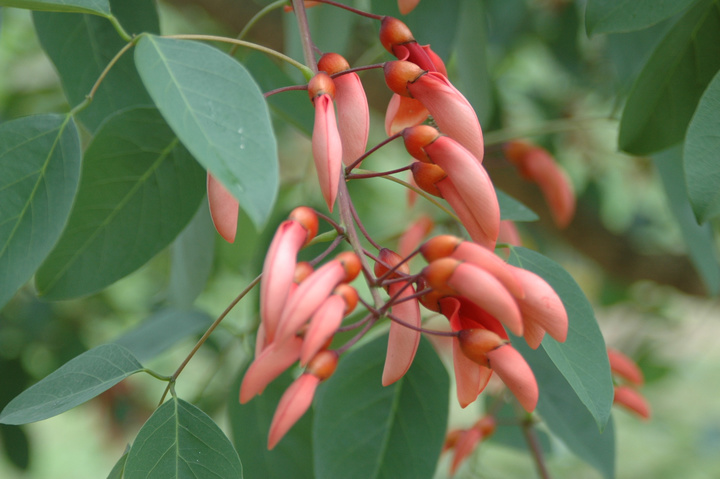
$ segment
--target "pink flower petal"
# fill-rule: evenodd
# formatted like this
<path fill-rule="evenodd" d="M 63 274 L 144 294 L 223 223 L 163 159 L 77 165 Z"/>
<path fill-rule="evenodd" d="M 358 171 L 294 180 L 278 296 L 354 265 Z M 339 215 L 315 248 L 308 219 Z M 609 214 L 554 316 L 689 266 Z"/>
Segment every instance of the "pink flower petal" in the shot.
<path fill-rule="evenodd" d="M 332 291 L 344 278 L 346 273 L 340 261 L 334 260 L 327 263 L 314 272 L 301 283 L 282 311 L 276 334 L 276 341 L 282 341 L 296 334 L 328 297 Z"/>
<path fill-rule="evenodd" d="M 398 9 L 402 15 L 407 15 L 415 9 L 420 0 L 398 0 Z"/>
<path fill-rule="evenodd" d="M 420 244 L 425 236 L 431 232 L 434 227 L 434 222 L 429 216 L 423 215 L 411 224 L 401 236 L 398 242 L 398 254 L 404 258 L 411 254 Z"/>
<path fill-rule="evenodd" d="M 472 211 L 449 177 L 445 177 L 434 184 L 441 195 L 449 204 L 457 216 L 461 224 L 466 230 L 473 241 L 486 248 L 491 249 L 496 245 L 491 233 L 489 236 Z"/>
<path fill-rule="evenodd" d="M 648 403 L 642 395 L 638 391 L 626 386 L 615 386 L 614 403 L 622 406 L 646 420 L 650 418 L 651 414 L 650 408 Z"/>
<path fill-rule="evenodd" d="M 473 427 L 463 432 L 455 445 L 455 451 L 450 469 L 450 474 L 453 475 L 462 462 L 473 452 L 482 438 L 482 434 L 478 429 Z"/>
<path fill-rule="evenodd" d="M 233 243 L 236 237 L 239 206 L 238 202 L 224 186 L 209 173 L 207 174 L 207 190 L 210 212 L 214 226 L 220 235 L 229 243 Z"/>
<path fill-rule="evenodd" d="M 335 294 L 327 298 L 312 316 L 307 329 L 303 336 L 304 340 L 300 360 L 301 366 L 305 366 L 322 348 L 325 344 L 335 333 L 342 321 L 346 305 L 345 301 L 342 296 Z"/>
<path fill-rule="evenodd" d="M 385 128 L 387 136 L 391 136 L 406 128 L 418 125 L 425 121 L 429 115 L 428 111 L 421 102 L 415 99 L 398 95 L 399 94 L 393 94 L 387 108 L 385 119 Z"/>
<path fill-rule="evenodd" d="M 509 344 L 505 344 L 487 353 L 487 357 L 491 368 L 496 373 L 515 396 L 524 409 L 529 412 L 533 412 L 538 402 L 539 393 L 537 383 L 534 375 L 529 366 L 520 353 Z"/>
<path fill-rule="evenodd" d="M 514 299 L 503 285 L 491 274 L 469 263 L 460 263 L 449 278 L 447 284 L 461 295 L 466 297 L 498 320 L 510 330 L 514 335 L 522 335 L 523 327 L 520 311 Z"/>
<path fill-rule="evenodd" d="M 453 258 L 473 264 L 483 269 L 491 274 L 503 284 L 511 294 L 517 298 L 523 298 L 525 294 L 523 287 L 519 279 L 514 272 L 515 268 L 509 265 L 490 250 L 472 242 L 464 241 L 457 246 L 451 255 Z"/>
<path fill-rule="evenodd" d="M 345 165 L 349 165 L 365 153 L 369 132 L 369 107 L 365 92 L 359 76 L 354 72 L 336 77 L 334 81 L 336 89 L 335 98 L 338 113 L 337 120 L 337 125 L 342 144 L 342 160 Z"/>
<path fill-rule="evenodd" d="M 268 449 L 271 451 L 290 429 L 305 413 L 312 403 L 315 391 L 320 381 L 319 378 L 311 374 L 301 374 L 288 388 L 283 395 L 274 414 L 270 428 L 268 440 Z"/>
<path fill-rule="evenodd" d="M 253 362 L 244 375 L 240 390 L 239 399 L 241 404 L 244 404 L 251 400 L 255 395 L 262 393 L 267 385 L 275 379 L 293 364 L 299 358 L 302 345 L 302 339 L 298 337 L 293 337 L 281 344 L 276 342 L 270 343 L 263 351 Z"/>
<path fill-rule="evenodd" d="M 562 301 L 552 287 L 541 277 L 527 270 L 511 266 L 522 283 L 526 294 L 525 298 L 517 301 L 522 313 L 524 324 L 536 323 L 557 341 L 562 342 L 566 341 L 568 330 L 568 317 Z"/>
<path fill-rule="evenodd" d="M 390 326 L 387 351 L 382 378 L 382 386 L 387 386 L 398 380 L 407 372 L 413 361 L 419 344 L 421 333 L 393 321 Z M 418 328 L 421 326 L 421 318 L 418 301 L 414 299 L 392 305 L 392 314 L 398 318 Z M 398 299 L 402 299 L 415 293 L 414 286 L 405 287 L 405 283 L 393 283 L 388 286 L 388 292 L 391 297 L 395 295 L 400 291 Z"/>
<path fill-rule="evenodd" d="M 308 231 L 297 221 L 286 220 L 278 228 L 265 258 L 263 269 L 263 275 L 260 287 L 260 309 L 261 319 L 265 329 L 266 343 L 274 340 L 275 332 L 288 296 L 289 291 L 293 281 L 297 255 L 307 238 Z"/>
<path fill-rule="evenodd" d="M 484 154 L 484 146 L 481 126 L 474 110 L 467 100 L 449 81 L 445 76 L 438 72 L 427 72 L 412 83 L 408 83 L 407 87 L 413 97 L 419 100 L 428 110 L 441 131 L 452 138 L 470 151 L 478 163 L 482 162 Z"/>
<path fill-rule="evenodd" d="M 322 94 L 314 98 L 315 114 L 315 119 L 312 140 L 312 150 L 321 191 L 330 211 L 332 212 L 340 178 L 343 153 L 343 148 L 336 120 L 334 107 L 332 99 L 328 94 Z"/>
<path fill-rule="evenodd" d="M 613 373 L 634 384 L 641 385 L 644 383 L 644 377 L 642 372 L 635 362 L 629 357 L 617 350 L 608 347 L 607 352 L 611 369 Z"/>

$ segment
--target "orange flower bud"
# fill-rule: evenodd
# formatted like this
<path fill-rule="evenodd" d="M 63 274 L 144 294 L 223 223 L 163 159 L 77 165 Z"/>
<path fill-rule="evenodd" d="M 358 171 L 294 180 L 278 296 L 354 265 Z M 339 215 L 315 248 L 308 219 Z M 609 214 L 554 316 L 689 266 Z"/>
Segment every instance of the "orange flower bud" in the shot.
<path fill-rule="evenodd" d="M 336 351 L 325 350 L 318 353 L 307 365 L 306 372 L 317 377 L 322 381 L 330 377 L 336 369 L 339 357 Z"/>
<path fill-rule="evenodd" d="M 486 355 L 491 351 L 509 343 L 495 333 L 491 331 L 483 329 L 466 329 L 458 332 L 458 338 L 461 349 L 464 355 L 473 361 L 485 367 L 489 367 L 489 363 Z"/>
<path fill-rule="evenodd" d="M 386 62 L 383 68 L 386 83 L 392 92 L 405 97 L 412 97 L 408 89 L 408 84 L 415 81 L 427 72 L 415 64 L 407 61 L 393 61 Z"/>

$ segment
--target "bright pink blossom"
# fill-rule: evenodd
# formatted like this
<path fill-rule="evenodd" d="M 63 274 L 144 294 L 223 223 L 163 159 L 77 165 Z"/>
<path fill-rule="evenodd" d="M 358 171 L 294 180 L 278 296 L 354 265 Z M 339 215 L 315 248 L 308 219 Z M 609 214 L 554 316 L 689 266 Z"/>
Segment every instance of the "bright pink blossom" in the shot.
<path fill-rule="evenodd" d="M 239 203 L 227 189 L 216 179 L 209 173 L 207 175 L 207 190 L 209 207 L 212 220 L 215 227 L 219 234 L 229 243 L 233 243 L 236 236 L 239 207 Z"/>
<path fill-rule="evenodd" d="M 337 193 L 342 168 L 343 146 L 336 120 L 333 99 L 335 88 L 333 81 L 327 74 L 320 72 L 313 77 L 308 85 L 308 91 L 315 108 L 315 117 L 312 140 L 312 151 L 321 191 L 330 211 L 332 211 Z"/>

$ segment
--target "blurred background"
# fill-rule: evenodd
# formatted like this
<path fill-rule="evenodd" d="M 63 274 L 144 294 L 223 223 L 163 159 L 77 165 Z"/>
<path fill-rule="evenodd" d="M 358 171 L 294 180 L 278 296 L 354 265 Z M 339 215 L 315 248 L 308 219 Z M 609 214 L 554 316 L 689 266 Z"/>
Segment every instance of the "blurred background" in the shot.
<path fill-rule="evenodd" d="M 524 244 L 556 260 L 571 273 L 591 301 L 608 345 L 636 359 L 647 377 L 642 392 L 653 408 L 650 422 L 616 408 L 617 478 L 720 478 L 720 347 L 720 311 L 716 297 L 720 279 L 716 258 L 692 256 L 688 236 L 691 213 L 672 204 L 657 165 L 677 152 L 669 151 L 655 158 L 633 158 L 617 151 L 618 117 L 635 75 L 673 18 L 641 32 L 587 37 L 583 24 L 584 3 L 567 0 L 469 0 L 453 3 L 471 24 L 448 28 L 439 17 L 437 28 L 413 32 L 420 43 L 429 43 L 447 62 L 451 78 L 475 106 L 486 133 L 487 154 L 485 163 L 496 185 L 538 212 L 540 221 L 519 225 Z M 30 283 L 0 312 L 0 406 L 81 352 L 117 338 L 164 306 L 197 307 L 197 334 L 169 346 L 147 366 L 164 374 L 172 374 L 207 325 L 257 273 L 274 228 L 297 203 L 320 206 L 306 132 L 312 119 L 311 104 L 299 102 L 302 107 L 289 119 L 281 104 L 275 110 L 284 185 L 273 218 L 264 233 L 255 233 L 248 224 L 241 240 L 230 246 L 215 234 L 203 204 L 183 238 L 137 271 L 98 294 L 77 300 L 48 303 L 37 299 Z M 21 427 L 0 425 L 0 478 L 104 478 L 155 407 L 165 385 L 138 374 L 88 403 L 55 418 Z M 53 66 L 40 47 L 29 11 L 3 7 L 0 12 L 0 122 L 36 113 L 67 111 L 69 107 Z M 237 306 L 188 367 L 177 387 L 180 395 L 221 419 L 229 388 L 251 349 L 257 299 L 252 296 Z M 553 225 L 538 188 L 522 180 L 502 156 L 502 141 L 526 137 L 550 150 L 570 177 L 578 196 L 578 214 L 569 227 L 561 231 Z M 202 33 L 235 36 L 252 16 L 269 2 L 245 0 L 166 0 L 158 2 L 162 33 Z M 390 59 L 377 40 L 377 24 L 325 6 L 309 11 L 317 43 L 322 50 L 342 52 L 354 67 Z M 396 184 L 379 179 L 351 183 L 359 213 L 374 236 L 391 244 L 406 226 L 387 213 L 388 205 L 405 208 L 405 191 Z M 536 474 L 527 452 L 491 440 L 484 442 L 457 474 L 458 478 L 526 478 Z M 293 18 L 279 9 L 257 24 L 247 38 L 296 55 Z M 377 70 L 361 74 L 373 109 L 371 145 L 384 139 L 383 114 L 390 94 Z M 599 473 L 576 458 L 557 440 L 548 462 L 553 477 L 600 478 Z M 254 54 L 237 52 L 265 90 L 282 85 L 277 66 Z M 408 161 L 398 145 L 391 145 L 365 162 L 363 167 L 382 171 Z M 408 221 L 429 213 L 443 230 L 442 213 L 421 202 L 406 214 Z M 469 425 L 480 412 L 452 411 L 451 425 Z M 376 10 L 395 6 L 390 0 L 356 1 L 355 6 Z M 184 284 L 178 264 L 185 258 L 194 275 L 193 284 Z M 475 58 L 480 67 L 469 72 L 462 58 Z M 442 458 L 436 477 L 446 477 L 448 458 Z"/>

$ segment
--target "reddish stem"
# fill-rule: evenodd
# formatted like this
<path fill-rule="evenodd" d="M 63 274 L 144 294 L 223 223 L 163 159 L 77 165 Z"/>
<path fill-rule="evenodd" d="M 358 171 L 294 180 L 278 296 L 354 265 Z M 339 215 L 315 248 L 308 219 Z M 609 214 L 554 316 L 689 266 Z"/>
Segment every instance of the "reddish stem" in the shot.
<path fill-rule="evenodd" d="M 330 0 L 317 0 L 318 2 L 334 6 L 351 12 L 359 15 L 377 20 L 382 20 L 383 16 L 362 11 L 346 5 Z"/>
<path fill-rule="evenodd" d="M 373 153 L 383 146 L 394 140 L 402 135 L 402 132 L 398 132 L 384 140 L 369 150 L 361 156 L 350 165 L 345 168 L 345 175 L 347 175 L 359 164 L 366 158 Z"/>

